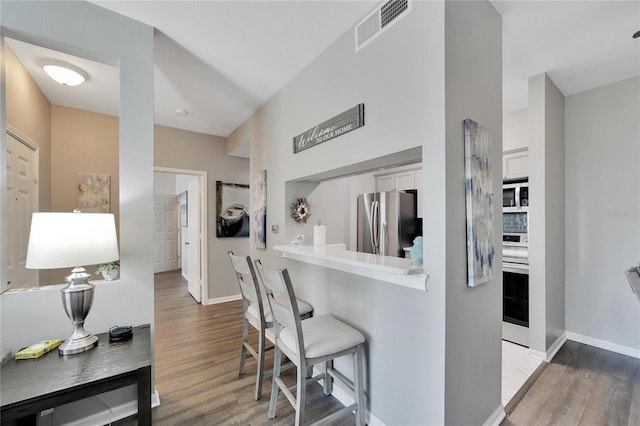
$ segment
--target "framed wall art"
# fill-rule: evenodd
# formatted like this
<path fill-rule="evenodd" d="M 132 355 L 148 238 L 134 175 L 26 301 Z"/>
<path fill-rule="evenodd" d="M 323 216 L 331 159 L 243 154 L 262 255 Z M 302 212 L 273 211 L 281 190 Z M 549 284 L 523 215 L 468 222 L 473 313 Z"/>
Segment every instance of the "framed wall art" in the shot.
<path fill-rule="evenodd" d="M 216 237 L 249 237 L 250 222 L 249 215 L 249 206 L 250 198 L 249 185 L 229 183 L 225 183 L 220 181 L 216 181 Z"/>
<path fill-rule="evenodd" d="M 266 219 L 267 197 L 267 170 L 262 170 L 256 174 L 253 187 L 253 223 L 252 230 L 255 247 L 261 249 L 266 249 Z"/>
<path fill-rule="evenodd" d="M 488 129 L 469 119 L 463 121 L 464 129 L 465 179 L 467 255 L 468 287 L 474 287 L 486 283 L 495 277 L 495 249 L 493 225 L 493 198 L 491 140 Z"/>
<path fill-rule="evenodd" d="M 110 175 L 106 174 L 101 174 L 79 173 L 78 196 L 78 202 L 80 210 L 85 213 L 110 213 Z"/>

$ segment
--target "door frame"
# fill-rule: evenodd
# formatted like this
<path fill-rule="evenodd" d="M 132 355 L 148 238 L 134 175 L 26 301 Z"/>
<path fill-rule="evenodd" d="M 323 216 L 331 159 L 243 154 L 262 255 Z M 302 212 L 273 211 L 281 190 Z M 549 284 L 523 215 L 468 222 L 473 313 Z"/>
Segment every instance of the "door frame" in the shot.
<path fill-rule="evenodd" d="M 208 186 L 208 173 L 204 171 L 154 166 L 154 172 L 169 173 L 179 175 L 189 175 L 198 177 L 199 207 L 200 211 L 199 218 L 200 223 L 199 225 L 200 233 L 199 237 L 200 243 L 200 268 L 199 281 L 201 300 L 201 304 L 208 299 L 208 219 L 208 206 L 207 202 Z"/>
<path fill-rule="evenodd" d="M 6 151 L 8 144 L 6 140 L 6 135 L 9 135 L 28 148 L 34 153 L 35 173 L 36 184 L 35 197 L 33 212 L 39 212 L 40 190 L 40 171 L 39 167 L 40 159 L 40 149 L 38 144 L 9 124 L 7 122 L 6 127 L 6 133 L 3 137 L 4 141 L 3 147 L 4 151 L 2 157 L 2 164 L 1 169 L 3 173 L 6 173 Z M 4 250 L 0 250 L 0 253 L 6 253 L 8 257 L 10 249 L 6 243 L 8 240 L 8 223 L 6 222 L 7 214 L 2 214 L 3 218 L 2 231 L 7 233 L 7 238 L 3 239 Z M 8 277 L 7 265 L 2 261 L 3 274 L 2 285 L 0 288 L 0 293 L 10 289 L 7 281 Z M 2 199 L 2 203 L 6 203 L 7 195 L 7 184 L 6 179 L 1 179 L 3 182 L 3 187 L 1 193 Z M 37 271 L 34 273 L 35 279 L 34 287 L 40 287 L 40 275 Z M 4 204 L 6 210 L 10 207 L 6 204 Z M 4 209 L 2 213 L 8 213 Z"/>

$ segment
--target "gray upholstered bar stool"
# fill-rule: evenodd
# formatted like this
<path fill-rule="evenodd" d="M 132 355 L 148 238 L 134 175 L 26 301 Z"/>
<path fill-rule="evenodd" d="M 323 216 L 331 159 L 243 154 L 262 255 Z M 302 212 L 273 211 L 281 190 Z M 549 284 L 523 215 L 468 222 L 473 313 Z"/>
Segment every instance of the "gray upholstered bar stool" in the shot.
<path fill-rule="evenodd" d="M 271 308 L 274 322 L 275 340 L 274 367 L 269 413 L 269 419 L 275 419 L 278 393 L 281 389 L 296 411 L 295 426 L 304 424 L 306 385 L 324 379 L 324 393 L 329 396 L 332 391 L 333 378 L 338 380 L 354 391 L 354 403 L 322 419 L 322 423 L 328 423 L 342 416 L 355 411 L 357 425 L 365 425 L 365 400 L 363 387 L 364 349 L 365 337 L 358 331 L 330 315 L 317 316 L 301 321 L 288 270 L 268 268 L 262 265 L 260 261 L 256 261 L 256 266 L 263 283 Z M 297 366 L 297 380 L 295 398 L 280 376 L 280 362 L 282 352 Z M 352 354 L 354 365 L 354 382 L 350 382 L 341 374 L 333 369 L 333 359 Z M 307 369 L 318 363 L 324 363 L 323 372 L 314 377 L 306 378 Z"/>
<path fill-rule="evenodd" d="M 244 314 L 243 327 L 243 341 L 240 360 L 239 375 L 244 374 L 244 366 L 248 351 L 258 362 L 255 395 L 256 401 L 261 398 L 264 369 L 264 362 L 265 352 L 274 348 L 266 346 L 265 330 L 273 326 L 272 315 L 267 301 L 263 299 L 257 277 L 250 257 L 235 256 L 231 250 L 228 253 L 238 281 L 243 301 Z M 311 317 L 313 310 L 312 306 L 298 299 L 297 304 L 302 319 Z M 248 342 L 249 330 L 249 323 L 258 331 L 259 340 L 257 352 Z"/>

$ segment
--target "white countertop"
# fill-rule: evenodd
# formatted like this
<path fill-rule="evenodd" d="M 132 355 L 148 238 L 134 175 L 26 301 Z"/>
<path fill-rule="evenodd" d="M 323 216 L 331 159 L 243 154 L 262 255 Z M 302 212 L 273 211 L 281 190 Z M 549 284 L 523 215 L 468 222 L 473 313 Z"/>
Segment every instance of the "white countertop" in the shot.
<path fill-rule="evenodd" d="M 341 271 L 372 278 L 389 283 L 426 291 L 427 275 L 423 273 L 422 266 L 412 264 L 411 260 L 403 258 L 377 255 L 346 250 L 345 244 L 334 244 L 323 246 L 279 245 L 272 248 L 282 252 L 284 257 Z"/>

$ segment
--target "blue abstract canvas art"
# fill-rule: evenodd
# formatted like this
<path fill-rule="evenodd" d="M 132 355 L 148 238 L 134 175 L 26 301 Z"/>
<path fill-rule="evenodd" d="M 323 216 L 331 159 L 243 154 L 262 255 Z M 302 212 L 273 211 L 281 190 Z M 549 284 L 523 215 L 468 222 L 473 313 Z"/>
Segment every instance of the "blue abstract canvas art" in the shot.
<path fill-rule="evenodd" d="M 474 287 L 486 283 L 495 277 L 495 247 L 493 225 L 493 196 L 491 146 L 491 140 L 488 129 L 467 118 L 464 123 L 466 208 L 467 261 L 468 281 L 467 286 Z"/>
<path fill-rule="evenodd" d="M 253 221 L 252 230 L 255 247 L 261 249 L 266 249 L 266 220 L 267 198 L 267 170 L 262 170 L 256 174 L 255 179 L 254 177 L 252 208 L 253 206 Z"/>

